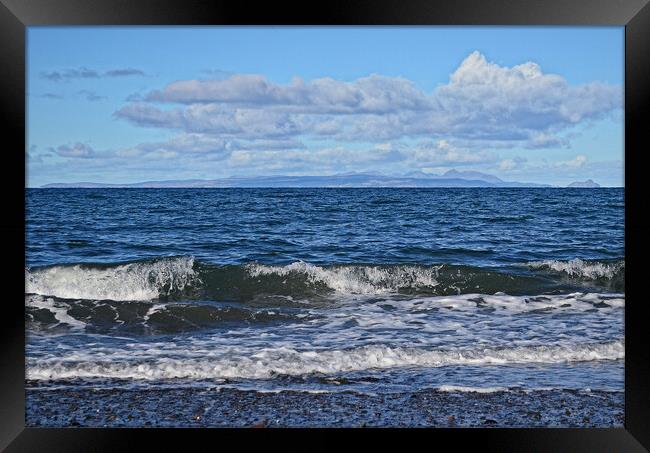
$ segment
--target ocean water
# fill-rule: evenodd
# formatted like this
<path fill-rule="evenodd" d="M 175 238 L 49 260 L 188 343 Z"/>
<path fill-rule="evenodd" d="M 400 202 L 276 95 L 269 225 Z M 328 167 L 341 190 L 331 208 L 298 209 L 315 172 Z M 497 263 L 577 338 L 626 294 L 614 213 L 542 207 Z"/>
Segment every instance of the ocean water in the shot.
<path fill-rule="evenodd" d="M 355 392 L 372 395 L 432 389 L 459 393 L 553 389 L 622 392 L 624 383 L 624 189 L 385 189 L 26 189 L 26 380 L 31 387 L 52 389 L 97 388 L 183 388 L 224 387 L 265 392 Z"/>

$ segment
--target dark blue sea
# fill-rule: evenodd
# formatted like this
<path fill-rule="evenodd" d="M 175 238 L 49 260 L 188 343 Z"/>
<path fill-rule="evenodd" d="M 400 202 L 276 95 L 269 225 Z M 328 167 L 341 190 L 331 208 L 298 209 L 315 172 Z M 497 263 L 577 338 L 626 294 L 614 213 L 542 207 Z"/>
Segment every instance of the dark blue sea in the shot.
<path fill-rule="evenodd" d="M 624 386 L 624 189 L 437 189 L 379 188 L 375 189 L 26 189 L 26 377 L 29 388 L 52 392 L 74 389 L 231 389 L 261 393 L 390 395 L 427 390 L 459 395 L 560 390 L 583 394 L 622 394 Z"/>

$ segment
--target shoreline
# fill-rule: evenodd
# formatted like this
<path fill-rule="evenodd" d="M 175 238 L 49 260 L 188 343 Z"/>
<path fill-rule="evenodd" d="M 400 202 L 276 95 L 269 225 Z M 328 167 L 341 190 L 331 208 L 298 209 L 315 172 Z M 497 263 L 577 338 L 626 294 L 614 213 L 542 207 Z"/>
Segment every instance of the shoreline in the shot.
<path fill-rule="evenodd" d="M 349 392 L 329 393 L 311 393 L 291 391 L 267 393 L 229 388 L 199 389 L 188 388 L 146 389 L 54 389 L 26 387 L 26 427 L 314 427 L 600 427 L 622 427 L 624 422 L 624 392 L 562 390 L 500 391 L 488 393 L 429 390 L 402 393 L 366 394 Z"/>

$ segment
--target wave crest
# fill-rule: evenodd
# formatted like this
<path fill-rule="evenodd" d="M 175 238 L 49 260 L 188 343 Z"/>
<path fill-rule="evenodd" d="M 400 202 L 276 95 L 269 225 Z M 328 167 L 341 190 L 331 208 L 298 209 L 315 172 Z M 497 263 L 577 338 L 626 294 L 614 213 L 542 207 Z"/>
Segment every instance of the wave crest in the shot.
<path fill-rule="evenodd" d="M 265 275 L 290 276 L 301 276 L 313 285 L 323 285 L 334 291 L 347 294 L 372 294 L 393 293 L 405 288 L 432 288 L 440 284 L 436 279 L 439 270 L 442 266 L 425 267 L 404 265 L 388 267 L 374 266 L 335 266 L 327 268 L 299 261 L 285 266 L 272 266 L 257 264 L 249 264 L 246 269 L 251 277 L 257 277 Z"/>
<path fill-rule="evenodd" d="M 624 271 L 624 261 L 607 262 L 595 261 L 586 261 L 579 259 L 567 260 L 569 261 L 553 260 L 547 260 L 536 262 L 530 262 L 526 264 L 533 269 L 545 269 L 565 273 L 572 277 L 578 277 L 592 280 L 601 279 L 612 279 L 618 276 L 620 272 Z"/>
<path fill-rule="evenodd" d="M 194 269 L 194 257 L 174 257 L 112 266 L 99 266 L 82 264 L 70 265 L 58 265 L 42 268 L 26 270 L 26 293 L 69 299 L 81 299 L 135 301 L 150 300 L 181 293 L 199 282 L 199 277 Z"/>
<path fill-rule="evenodd" d="M 350 264 L 317 265 L 299 261 L 286 265 L 269 265 L 256 263 L 223 265 L 195 262 L 194 257 L 168 257 L 128 263 L 55 265 L 26 270 L 25 293 L 66 299 L 132 301 L 152 301 L 158 299 L 232 301 L 255 303 L 273 297 L 296 301 L 309 300 L 313 302 L 343 295 L 365 296 L 398 294 L 443 295 L 474 293 L 494 294 L 500 292 L 514 295 L 541 294 L 556 290 L 569 291 L 583 290 L 585 286 L 604 287 L 620 292 L 624 291 L 624 262 L 597 262 L 577 260 L 531 262 L 526 266 L 539 271 L 526 273 L 516 269 L 482 268 L 449 264 L 427 265 L 403 264 L 382 264 L 378 265 Z"/>

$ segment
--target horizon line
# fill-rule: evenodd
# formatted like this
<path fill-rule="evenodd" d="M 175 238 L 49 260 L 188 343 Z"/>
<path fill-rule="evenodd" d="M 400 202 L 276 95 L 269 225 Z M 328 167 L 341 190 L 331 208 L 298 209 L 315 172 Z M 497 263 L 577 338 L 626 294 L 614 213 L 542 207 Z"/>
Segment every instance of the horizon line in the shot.
<path fill-rule="evenodd" d="M 494 175 L 471 170 L 467 171 L 458 171 L 453 169 L 441 174 L 421 174 L 387 175 L 375 172 L 353 172 L 324 175 L 270 175 L 242 176 L 232 175 L 227 177 L 217 178 L 156 179 L 131 182 L 100 182 L 86 181 L 64 182 L 54 182 L 33 186 L 26 184 L 26 188 L 535 188 L 569 188 L 573 184 L 594 184 L 598 187 L 586 187 L 590 188 L 624 188 L 624 185 L 604 186 L 596 182 L 591 178 L 579 181 L 573 181 L 564 185 L 546 183 L 511 181 L 506 181 Z M 300 180 L 305 181 L 332 178 L 359 178 L 357 177 L 378 178 L 371 186 L 354 180 L 344 184 L 301 185 Z M 281 180 L 285 178 L 292 179 L 296 182 L 283 181 L 289 185 L 277 185 L 269 181 L 269 185 L 246 185 L 254 181 L 271 180 Z M 199 186 L 208 183 L 237 183 L 238 181 L 243 184 L 239 186 Z M 426 185 L 435 181 L 440 181 L 443 185 Z M 442 181 L 454 181 L 456 184 L 444 185 Z M 392 184 L 381 179 L 394 180 Z M 396 182 L 405 181 L 403 186 Z M 141 187 L 146 185 L 159 187 Z"/>

